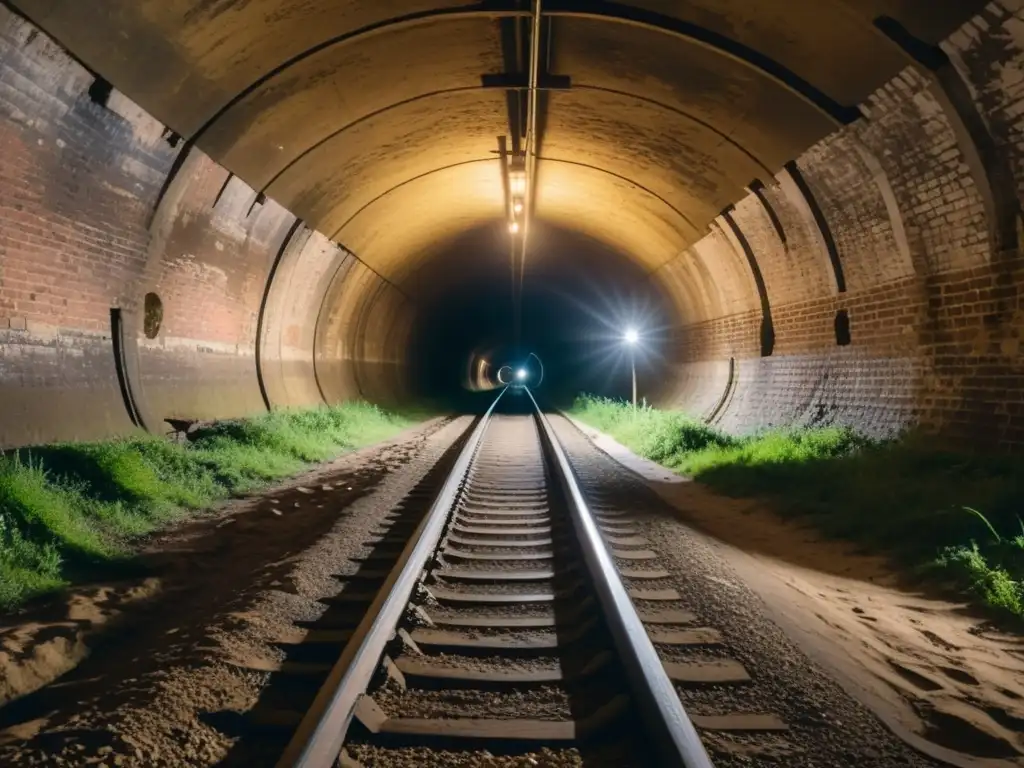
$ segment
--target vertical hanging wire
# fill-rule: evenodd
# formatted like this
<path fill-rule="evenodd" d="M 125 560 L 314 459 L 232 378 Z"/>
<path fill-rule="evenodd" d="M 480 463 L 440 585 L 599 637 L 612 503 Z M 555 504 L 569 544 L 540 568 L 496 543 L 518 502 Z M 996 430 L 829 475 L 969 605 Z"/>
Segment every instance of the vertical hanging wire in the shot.
<path fill-rule="evenodd" d="M 537 112 L 540 59 L 542 0 L 533 0 L 530 49 L 526 136 L 523 145 L 525 178 L 526 182 L 517 274 L 513 276 L 514 284 L 513 292 L 515 297 L 514 318 L 514 337 L 517 348 L 521 345 L 522 322 L 522 301 L 527 249 L 533 210 L 537 148 Z"/>

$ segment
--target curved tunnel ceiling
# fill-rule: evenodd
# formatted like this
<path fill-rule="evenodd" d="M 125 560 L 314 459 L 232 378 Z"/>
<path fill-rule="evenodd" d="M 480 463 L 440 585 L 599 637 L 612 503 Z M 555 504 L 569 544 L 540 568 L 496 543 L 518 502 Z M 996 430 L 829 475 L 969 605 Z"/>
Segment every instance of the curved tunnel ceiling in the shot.
<path fill-rule="evenodd" d="M 14 4 L 128 96 L 254 187 L 357 254 L 365 263 L 411 296 L 431 290 L 425 266 L 460 232 L 498 225 L 505 215 L 498 137 L 520 134 L 514 96 L 525 84 L 531 2 L 388 0 L 15 0 Z M 739 199 L 751 180 L 767 176 L 840 124 L 857 118 L 856 105 L 912 61 L 873 25 L 878 16 L 890 16 L 925 43 L 936 44 L 984 2 L 953 0 L 642 0 L 626 3 L 549 0 L 543 3 L 542 91 L 534 215 L 554 227 L 572 229 L 627 255 L 644 270 L 653 271 L 696 241 L 723 208 Z"/>

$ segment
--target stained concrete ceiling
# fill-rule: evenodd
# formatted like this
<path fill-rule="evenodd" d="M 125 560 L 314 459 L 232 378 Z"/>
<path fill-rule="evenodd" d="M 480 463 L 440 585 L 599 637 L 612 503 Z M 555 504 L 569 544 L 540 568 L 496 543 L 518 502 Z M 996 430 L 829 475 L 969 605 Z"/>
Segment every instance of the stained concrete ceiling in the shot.
<path fill-rule="evenodd" d="M 518 143 L 529 42 L 531 2 L 406 0 L 13 0 L 14 5 L 120 90 L 243 179 L 358 254 L 368 265 L 411 292 L 425 289 L 424 265 L 463 231 L 496 225 L 505 214 L 498 136 Z M 627 3 L 545 0 L 541 56 L 542 84 L 535 217 L 551 226 L 577 230 L 653 270 L 700 237 L 719 210 L 739 199 L 750 180 L 766 177 L 843 122 L 857 118 L 856 104 L 911 62 L 873 23 L 888 15 L 925 43 L 934 45 L 985 4 L 980 0 L 644 0 Z"/>

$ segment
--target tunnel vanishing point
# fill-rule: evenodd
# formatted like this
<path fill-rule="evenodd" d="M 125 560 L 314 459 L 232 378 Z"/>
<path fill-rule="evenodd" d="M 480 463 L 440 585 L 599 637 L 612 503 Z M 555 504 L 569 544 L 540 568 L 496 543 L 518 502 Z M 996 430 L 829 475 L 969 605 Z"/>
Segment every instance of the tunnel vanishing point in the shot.
<path fill-rule="evenodd" d="M 4 0 L 0 5 L 0 448 L 122 434 L 138 426 L 161 432 L 164 418 L 211 419 L 362 397 L 388 404 L 410 402 L 445 384 L 437 370 L 463 366 L 508 339 L 516 272 L 520 273 L 523 337 L 556 350 L 585 294 L 657 305 L 665 333 L 656 371 L 647 373 L 645 395 L 736 430 L 786 423 L 846 423 L 879 435 L 914 426 L 993 445 L 1024 442 L 1024 370 L 1020 202 L 1024 193 L 1024 2 L 1018 0 L 636 0 L 629 2 L 537 0 Z M 528 172 L 527 233 L 509 233 L 509 175 L 520 163 Z"/>

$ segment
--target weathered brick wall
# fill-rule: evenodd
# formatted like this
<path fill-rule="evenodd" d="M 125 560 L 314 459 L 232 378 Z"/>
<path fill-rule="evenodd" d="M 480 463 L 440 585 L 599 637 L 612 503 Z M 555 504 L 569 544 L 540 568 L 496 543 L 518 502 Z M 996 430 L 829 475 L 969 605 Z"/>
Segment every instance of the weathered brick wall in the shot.
<path fill-rule="evenodd" d="M 0 7 L 0 446 L 37 442 L 54 436 L 91 437 L 131 428 L 116 379 L 110 334 L 110 309 L 132 301 L 127 289 L 144 270 L 148 243 L 147 221 L 176 152 L 161 138 L 162 127 L 122 100 L 112 105 L 124 114 L 93 103 L 88 92 L 94 78 L 70 61 L 53 42 Z"/>
<path fill-rule="evenodd" d="M 149 426 L 158 429 L 163 418 L 214 418 L 246 415 L 264 408 L 256 374 L 255 347 L 257 321 L 269 271 L 295 219 L 272 201 L 253 207 L 256 193 L 201 153 L 192 150 L 162 200 L 153 225 L 145 274 L 134 294 L 156 293 L 163 302 L 163 323 L 157 338 L 139 338 L 138 396 Z M 136 314 L 135 328 L 143 324 Z"/>
<path fill-rule="evenodd" d="M 894 436 L 901 427 L 913 423 L 919 414 L 917 406 L 918 384 L 922 379 L 922 373 L 917 367 L 921 362 L 913 358 L 883 358 L 865 350 L 854 347 L 845 347 L 818 354 L 760 358 L 737 361 L 734 388 L 727 406 L 716 423 L 725 430 L 743 432 L 764 428 L 789 425 L 816 426 L 835 423 L 854 424 L 863 432 L 880 437 Z"/>
<path fill-rule="evenodd" d="M 832 280 L 824 245 L 818 237 L 809 213 L 795 206 L 786 188 L 775 185 L 763 187 L 764 203 L 753 193 L 737 204 L 732 215 L 755 253 L 767 287 L 772 305 L 784 305 L 818 298 L 832 292 Z M 766 206 L 770 206 L 781 229 L 781 235 L 773 222 Z M 808 258 L 813 253 L 819 253 L 818 258 Z"/>
<path fill-rule="evenodd" d="M 124 374 L 141 419 L 152 431 L 162 431 L 164 417 L 215 418 L 264 411 L 264 390 L 272 406 L 306 405 L 322 401 L 314 369 L 313 345 L 317 318 L 332 277 L 331 264 L 355 258 L 297 226 L 294 217 L 195 150 L 181 147 L 160 124 L 115 91 L 103 93 L 92 76 L 38 30 L 0 6 L 0 449 L 60 439 L 86 439 L 127 432 L 133 425 L 120 386 L 110 310 L 121 310 L 124 329 Z M 399 364 L 407 334 L 410 309 L 373 272 L 346 288 L 350 306 L 338 322 L 351 339 L 365 333 L 363 346 L 350 344 L 337 362 L 321 352 L 329 401 L 360 396 L 393 401 L 405 392 L 404 368 Z M 162 322 L 153 339 L 145 335 L 145 294 L 155 293 L 162 302 Z M 262 389 L 257 370 L 257 331 L 266 294 L 261 345 Z M 276 261 L 278 267 L 268 293 L 268 281 Z"/>
<path fill-rule="evenodd" d="M 314 357 L 318 381 L 326 399 L 330 401 L 341 399 L 344 392 L 366 390 L 381 393 L 378 399 L 389 403 L 399 399 L 408 392 L 403 370 L 404 360 L 410 335 L 414 306 L 404 295 L 351 255 L 337 267 L 326 294 L 323 313 L 317 326 Z"/>
<path fill-rule="evenodd" d="M 219 417 L 356 396 L 392 401 L 408 394 L 404 360 L 415 315 L 413 302 L 352 254 L 298 225 L 292 216 L 196 151 L 174 145 L 164 127 L 116 92 L 102 93 L 90 75 L 40 32 L 0 7 L 0 448 L 62 438 L 85 438 L 123 432 L 132 427 L 119 382 L 110 310 L 120 309 L 125 326 L 124 373 L 144 422 L 158 430 L 164 417 Z M 671 372 L 660 397 L 736 431 L 789 423 L 851 423 L 877 435 L 916 424 L 986 442 L 1024 442 L 1024 369 L 1019 348 L 1024 316 L 1018 295 L 1024 272 L 1019 246 L 1000 229 L 1004 217 L 1016 218 L 1024 188 L 1024 13 L 1022 0 L 998 0 L 943 45 L 965 90 L 958 94 L 923 67 L 910 67 L 863 104 L 864 117 L 813 147 L 717 220 L 706 237 L 654 273 L 673 301 L 678 318 L 669 349 Z M 164 311 L 159 332 L 146 336 L 143 296 L 158 294 Z M 849 318 L 849 343 L 836 332 L 839 312 Z M 770 315 L 773 345 L 761 332 Z M 999 186 L 1004 164 L 1010 185 Z M 750 259 L 764 280 L 760 290 Z"/>
<path fill-rule="evenodd" d="M 1024 200 L 1024 122 L 1020 119 L 1024 111 L 1024 17 L 1022 0 L 996 0 L 989 5 L 984 13 L 952 35 L 943 47 L 951 56 L 955 65 L 970 85 L 974 98 L 986 121 L 989 132 L 1012 171 L 1018 197 Z"/>
<path fill-rule="evenodd" d="M 776 338 L 771 356 L 761 358 L 756 340 L 760 311 L 705 313 L 689 310 L 697 319 L 674 330 L 672 352 L 677 378 L 661 392 L 665 400 L 706 416 L 709 402 L 727 401 L 715 422 L 736 432 L 784 424 L 848 423 L 880 436 L 918 425 L 985 443 L 1024 443 L 1024 366 L 1019 349 L 1024 317 L 1017 292 L 1024 274 L 1018 249 L 1006 251 L 994 238 L 993 180 L 969 160 L 985 152 L 958 128 L 964 123 L 963 106 L 937 92 L 940 85 L 925 68 L 910 68 L 874 95 L 863 108 L 865 118 L 838 131 L 796 159 L 796 167 L 828 225 L 840 267 L 844 291 L 810 207 L 786 169 L 765 184 L 760 199 L 752 193 L 730 213 L 752 249 L 765 281 Z M 967 84 L 993 140 L 1014 174 L 1018 199 L 1024 189 L 1024 135 L 1020 118 L 1024 84 L 1024 17 L 1019 0 L 1002 0 L 944 44 Z M 839 309 L 849 313 L 850 344 L 838 346 L 835 319 Z M 709 362 L 735 359 L 732 379 L 708 375 Z M 731 259 L 714 230 L 695 251 L 714 249 L 719 260 Z M 681 304 L 701 297 L 684 293 L 667 282 Z M 660 270 L 659 279 L 681 269 L 673 264 Z M 782 233 L 767 214 L 765 202 L 772 207 Z"/>

